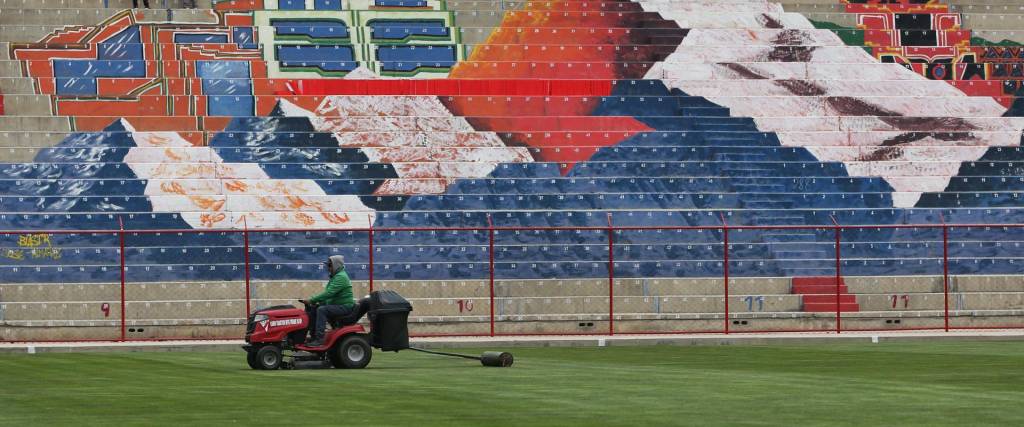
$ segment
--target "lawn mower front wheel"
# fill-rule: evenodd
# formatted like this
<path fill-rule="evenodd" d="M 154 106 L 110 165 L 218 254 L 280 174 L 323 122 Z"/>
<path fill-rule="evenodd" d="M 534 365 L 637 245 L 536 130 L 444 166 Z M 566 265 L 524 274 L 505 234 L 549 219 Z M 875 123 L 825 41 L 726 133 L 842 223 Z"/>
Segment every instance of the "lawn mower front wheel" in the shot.
<path fill-rule="evenodd" d="M 258 362 L 257 356 L 258 348 L 253 348 L 246 350 L 246 360 L 248 365 L 251 369 L 258 370 L 263 369 Z"/>
<path fill-rule="evenodd" d="M 247 360 L 255 353 L 255 361 L 250 363 L 251 368 L 255 363 L 256 369 L 267 370 L 277 370 L 281 365 L 283 357 L 280 348 L 274 345 L 269 345 L 259 348 L 257 351 L 248 353 Z"/>

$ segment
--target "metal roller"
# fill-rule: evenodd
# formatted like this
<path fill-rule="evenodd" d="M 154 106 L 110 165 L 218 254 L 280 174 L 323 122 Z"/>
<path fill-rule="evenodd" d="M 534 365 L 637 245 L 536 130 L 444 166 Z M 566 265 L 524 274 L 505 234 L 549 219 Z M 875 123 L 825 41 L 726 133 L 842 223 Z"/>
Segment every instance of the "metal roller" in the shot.
<path fill-rule="evenodd" d="M 491 351 L 485 352 L 479 357 L 470 355 L 442 352 L 429 350 L 418 348 L 410 347 L 407 349 L 425 353 L 470 359 L 480 361 L 483 366 L 494 367 L 510 367 L 514 362 L 514 358 L 512 354 L 507 352 L 503 352 Z"/>

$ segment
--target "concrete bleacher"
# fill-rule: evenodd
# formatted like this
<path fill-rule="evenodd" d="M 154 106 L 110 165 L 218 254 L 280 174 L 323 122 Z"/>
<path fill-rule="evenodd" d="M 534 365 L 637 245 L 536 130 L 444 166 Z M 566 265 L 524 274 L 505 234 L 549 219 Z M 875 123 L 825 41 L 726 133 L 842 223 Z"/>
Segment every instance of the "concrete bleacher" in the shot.
<path fill-rule="evenodd" d="M 490 219 L 497 227 L 607 226 L 609 211 L 616 226 L 720 226 L 812 226 L 1022 222 L 1021 132 L 1024 127 L 1024 10 L 1017 0 L 977 0 L 879 5 L 834 0 L 565 1 L 294 2 L 198 1 L 198 9 L 152 0 L 153 9 L 129 11 L 126 0 L 0 0 L 0 230 L 83 229 L 250 229 L 254 306 L 265 306 L 305 297 L 321 285 L 319 264 L 327 254 L 344 253 L 362 294 L 369 271 L 368 227 L 486 227 Z M 0 339 L 111 338 L 121 333 L 117 235 L 47 235 L 45 244 L 23 244 L 15 234 L 0 236 Z M 126 316 L 135 338 L 228 336 L 239 333 L 244 312 L 241 234 L 128 235 Z M 497 231 L 495 236 L 496 318 L 500 333 L 607 332 L 607 232 Z M 616 331 L 718 330 L 724 321 L 722 232 L 718 230 L 624 230 L 614 233 Z M 844 327 L 857 329 L 944 326 L 942 229 L 851 228 L 841 231 Z M 416 333 L 487 333 L 489 316 L 487 231 L 376 232 L 374 273 L 380 287 L 394 287 L 413 301 Z M 809 295 L 794 290 L 793 279 L 835 276 L 833 229 L 730 231 L 730 317 L 738 331 L 830 328 L 833 292 Z M 948 254 L 954 327 L 1019 325 L 1024 304 L 1018 228 L 951 228 Z M 265 228 L 338 228 L 337 234 L 259 233 Z M 399 79 L 466 81 L 465 86 L 402 86 Z"/>
<path fill-rule="evenodd" d="M 129 338 L 171 338 L 231 337 L 244 331 L 244 282 L 154 282 L 127 286 L 126 320 Z M 0 326 L 0 335 L 6 340 L 65 339 L 117 339 L 120 335 L 119 283 L 76 285 L 2 285 L 4 324 Z M 604 333 L 608 331 L 608 282 L 602 279 L 495 281 L 495 332 L 500 334 L 545 333 Z M 647 332 L 711 332 L 724 330 L 724 291 L 722 279 L 624 279 L 616 282 L 614 314 L 616 333 Z M 857 312 L 842 312 L 845 330 L 886 330 L 943 327 L 945 303 L 942 276 L 846 278 L 846 282 L 861 308 Z M 410 299 L 415 309 L 410 318 L 412 334 L 490 334 L 490 298 L 488 281 L 477 280 L 427 281 L 375 281 L 376 289 L 394 289 Z M 831 329 L 834 325 L 834 311 L 803 312 L 801 296 L 791 293 L 794 285 L 784 278 L 762 279 L 736 278 L 730 280 L 730 330 L 734 332 Z M 1019 279 L 1011 276 L 951 276 L 949 303 L 950 325 L 954 328 L 996 327 L 1011 325 L 1024 313 L 1024 295 L 1019 290 Z M 252 308 L 296 303 L 295 295 L 307 295 L 321 288 L 320 282 L 296 281 L 252 283 Z M 365 281 L 354 282 L 356 295 L 365 294 L 368 288 Z"/>

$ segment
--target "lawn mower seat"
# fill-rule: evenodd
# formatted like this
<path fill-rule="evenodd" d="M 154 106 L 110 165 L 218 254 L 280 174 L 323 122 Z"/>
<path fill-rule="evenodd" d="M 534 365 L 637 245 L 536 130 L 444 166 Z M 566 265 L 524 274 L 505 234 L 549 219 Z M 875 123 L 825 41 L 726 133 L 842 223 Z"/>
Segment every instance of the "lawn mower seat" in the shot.
<path fill-rule="evenodd" d="M 356 324 L 368 311 L 370 303 L 368 298 L 363 298 L 356 303 L 356 310 L 348 315 L 327 319 L 332 328 L 340 328 L 349 325 Z"/>

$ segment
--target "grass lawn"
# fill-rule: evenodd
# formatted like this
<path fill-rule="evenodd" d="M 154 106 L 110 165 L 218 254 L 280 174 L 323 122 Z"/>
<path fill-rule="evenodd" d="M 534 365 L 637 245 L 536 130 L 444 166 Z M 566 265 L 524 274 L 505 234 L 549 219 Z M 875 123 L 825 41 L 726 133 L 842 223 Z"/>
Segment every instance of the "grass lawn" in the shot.
<path fill-rule="evenodd" d="M 405 425 L 635 425 L 639 426 L 724 424 L 937 425 L 1024 425 L 1024 342 L 945 342 L 779 346 L 616 347 L 598 348 L 515 348 L 516 365 L 506 369 L 481 367 L 477 362 L 415 353 L 377 353 L 366 370 L 251 371 L 241 350 L 231 353 L 166 353 L 0 354 L 0 425 L 79 424 L 327 424 L 351 426 Z"/>

